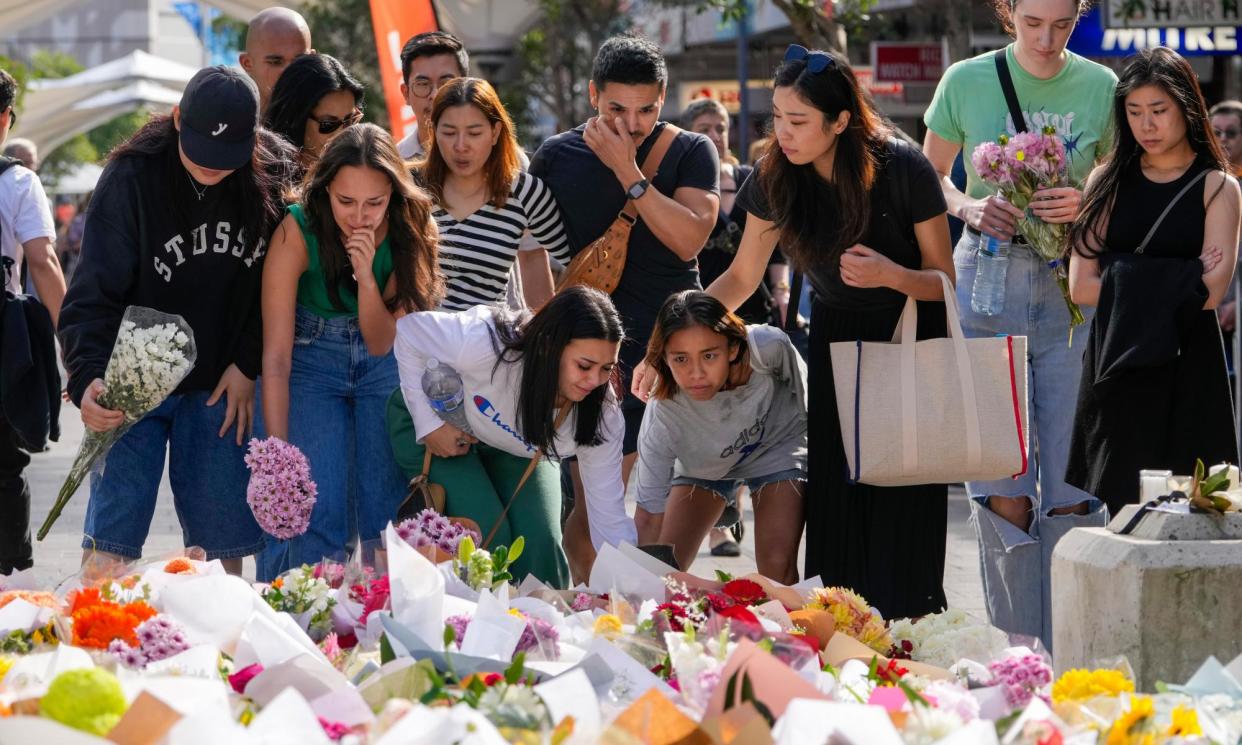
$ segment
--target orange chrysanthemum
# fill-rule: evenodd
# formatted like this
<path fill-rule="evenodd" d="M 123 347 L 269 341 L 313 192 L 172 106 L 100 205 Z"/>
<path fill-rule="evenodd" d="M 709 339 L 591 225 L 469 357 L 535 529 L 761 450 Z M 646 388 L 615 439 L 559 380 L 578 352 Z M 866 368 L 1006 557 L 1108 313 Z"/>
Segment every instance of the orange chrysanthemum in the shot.
<path fill-rule="evenodd" d="M 59 609 L 61 605 L 60 601 L 50 592 L 42 591 L 14 590 L 0 593 L 0 609 L 14 600 L 20 599 L 37 606 L 54 609 Z"/>
<path fill-rule="evenodd" d="M 194 574 L 196 570 L 193 564 L 188 558 L 182 557 L 178 557 L 171 560 L 164 566 L 163 571 L 170 574 Z"/>
<path fill-rule="evenodd" d="M 71 615 L 76 613 L 81 610 L 86 608 L 103 604 L 107 602 L 102 597 L 98 588 L 91 587 L 80 589 L 72 593 L 69 598 L 70 606 L 69 611 Z"/>
<path fill-rule="evenodd" d="M 121 639 L 131 646 L 139 646 L 135 631 L 136 627 L 156 614 L 156 611 L 144 602 L 138 601 L 122 605 L 106 601 L 102 601 L 96 604 L 84 606 L 72 612 L 73 626 L 73 645 L 81 647 L 104 649 L 115 639 Z M 75 596 L 75 606 L 81 597 Z"/>

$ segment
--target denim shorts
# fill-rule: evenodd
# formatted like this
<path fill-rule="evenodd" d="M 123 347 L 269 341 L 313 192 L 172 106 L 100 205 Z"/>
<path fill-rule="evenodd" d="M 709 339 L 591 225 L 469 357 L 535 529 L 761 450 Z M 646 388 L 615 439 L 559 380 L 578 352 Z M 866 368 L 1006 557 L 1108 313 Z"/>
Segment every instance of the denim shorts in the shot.
<path fill-rule="evenodd" d="M 784 481 L 794 481 L 805 482 L 806 474 L 803 469 L 794 468 L 771 474 L 743 479 L 730 479 L 714 480 L 683 476 L 677 476 L 672 479 L 671 486 L 691 486 L 710 491 L 725 501 L 726 508 L 737 507 L 736 491 L 740 486 L 746 485 L 754 500 L 764 486 Z M 652 514 L 661 514 L 666 510 L 667 496 L 659 504 L 651 503 L 640 503 L 642 508 Z"/>
<path fill-rule="evenodd" d="M 296 312 L 289 386 L 288 439 L 306 455 L 318 492 L 307 533 L 286 542 L 268 536 L 267 545 L 256 562 L 258 579 L 268 581 L 292 566 L 317 563 L 324 558 L 343 559 L 354 542 L 378 539 L 406 494 L 406 482 L 398 466 L 388 436 L 386 417 L 388 398 L 401 385 L 394 353 L 377 356 L 369 355 L 356 317 L 323 318 L 300 306 Z M 260 420 L 259 430 L 267 429 Z"/>
<path fill-rule="evenodd" d="M 102 551 L 133 559 L 140 558 L 155 512 L 157 495 L 167 457 L 170 484 L 185 546 L 203 547 L 208 559 L 236 558 L 257 553 L 263 545 L 263 535 L 245 500 L 249 474 L 243 459 L 247 448 L 236 444 L 236 431 L 232 428 L 222 437 L 217 436 L 227 412 L 226 396 L 209 408 L 206 404 L 211 392 L 202 391 L 173 395 L 132 427 L 109 450 L 102 472 L 96 470 L 90 476 L 90 498 L 85 517 L 83 548 Z"/>

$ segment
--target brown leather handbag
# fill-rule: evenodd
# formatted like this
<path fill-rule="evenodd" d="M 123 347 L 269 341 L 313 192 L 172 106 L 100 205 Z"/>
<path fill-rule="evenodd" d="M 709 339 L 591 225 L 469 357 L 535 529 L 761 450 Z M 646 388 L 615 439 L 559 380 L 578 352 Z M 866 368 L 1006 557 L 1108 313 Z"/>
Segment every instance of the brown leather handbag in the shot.
<path fill-rule="evenodd" d="M 396 523 L 414 517 L 425 508 L 433 509 L 440 514 L 444 514 L 446 495 L 444 487 L 429 480 L 429 474 L 432 457 L 431 449 L 425 449 L 425 454 L 422 472 L 409 481 L 407 495 L 398 508 Z"/>
<path fill-rule="evenodd" d="M 638 220 L 637 210 L 632 200 L 627 199 L 624 207 L 607 229 L 604 234 L 575 255 L 557 283 L 556 288 L 558 292 L 569 286 L 586 285 L 611 294 L 619 283 L 624 269 L 628 248 L 628 242 L 633 226 Z M 676 136 L 682 130 L 671 124 L 666 124 L 644 161 L 640 171 L 649 182 L 653 182 L 663 159 Z"/>

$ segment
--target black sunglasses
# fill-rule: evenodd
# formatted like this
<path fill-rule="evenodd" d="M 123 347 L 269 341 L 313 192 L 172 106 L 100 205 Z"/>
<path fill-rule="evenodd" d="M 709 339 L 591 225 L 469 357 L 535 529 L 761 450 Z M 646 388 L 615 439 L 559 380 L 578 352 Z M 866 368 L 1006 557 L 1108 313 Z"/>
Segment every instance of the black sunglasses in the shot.
<path fill-rule="evenodd" d="M 811 51 L 799 44 L 792 44 L 787 49 L 783 61 L 787 63 L 807 60 L 806 69 L 813 74 L 818 74 L 836 65 L 835 60 L 826 53 L 818 51 Z"/>
<path fill-rule="evenodd" d="M 363 118 L 363 112 L 356 110 L 344 119 L 329 118 L 325 119 L 311 119 L 317 123 L 319 133 L 324 135 L 333 133 L 342 127 L 348 127 L 358 123 Z"/>

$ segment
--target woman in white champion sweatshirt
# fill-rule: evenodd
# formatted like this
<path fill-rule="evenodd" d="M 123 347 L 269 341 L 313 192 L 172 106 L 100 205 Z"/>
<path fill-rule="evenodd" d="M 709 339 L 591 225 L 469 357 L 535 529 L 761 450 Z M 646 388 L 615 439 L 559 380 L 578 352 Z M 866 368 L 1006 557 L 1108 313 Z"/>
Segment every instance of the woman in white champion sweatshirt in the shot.
<path fill-rule="evenodd" d="M 569 586 L 569 572 L 561 541 L 561 495 L 559 469 L 553 461 L 576 455 L 583 478 L 592 546 L 584 548 L 588 553 L 605 543 L 637 542 L 635 525 L 625 512 L 621 468 L 624 421 L 616 399 L 617 355 L 624 332 L 620 318 L 607 294 L 579 286 L 559 293 L 536 315 L 516 314 L 484 305 L 462 313 L 424 312 L 408 314 L 398 322 L 395 348 L 403 397 L 411 415 L 416 443 L 393 426 L 393 444 L 399 463 L 422 463 L 425 447 L 434 454 L 429 480 L 445 486 L 447 514 L 474 519 L 486 535 L 496 523 L 530 461 L 540 451 L 547 457 L 531 476 L 498 529 L 492 545 L 506 545 L 521 534 L 528 545 L 513 570 L 519 580 L 529 573 L 556 587 Z M 429 358 L 455 369 L 462 378 L 471 436 L 442 421 L 429 404 L 420 383 Z M 559 427 L 555 425 L 565 406 L 572 407 Z M 582 565 L 589 568 L 593 553 Z"/>

